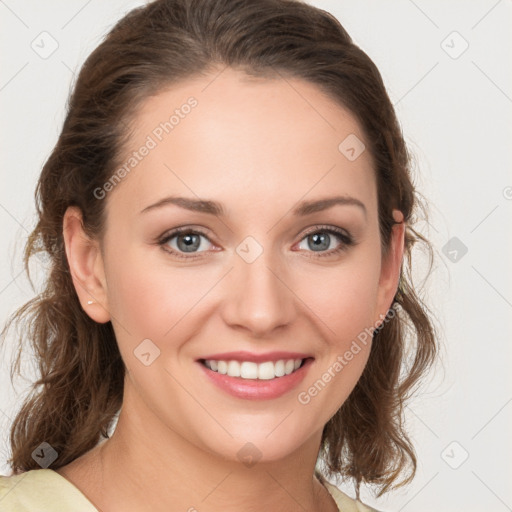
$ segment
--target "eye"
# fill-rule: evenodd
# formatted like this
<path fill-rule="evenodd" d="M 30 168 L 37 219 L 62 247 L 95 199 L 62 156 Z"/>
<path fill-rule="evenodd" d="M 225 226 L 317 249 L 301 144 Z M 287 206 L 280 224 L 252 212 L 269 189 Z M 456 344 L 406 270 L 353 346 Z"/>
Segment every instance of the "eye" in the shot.
<path fill-rule="evenodd" d="M 351 246 L 355 245 L 354 239 L 352 237 L 348 232 L 339 228 L 331 226 L 315 226 L 301 241 L 299 247 L 300 249 L 304 249 L 309 252 L 318 253 L 314 257 L 319 257 L 330 256 L 346 250 Z M 338 242 L 336 246 L 336 241 Z"/>
<path fill-rule="evenodd" d="M 355 241 L 349 233 L 339 228 L 331 226 L 314 226 L 303 238 L 299 244 L 299 249 L 314 253 L 314 257 L 322 257 L 331 256 L 347 250 L 351 246 L 355 245 Z M 162 237 L 158 242 L 162 249 L 176 257 L 189 259 L 194 258 L 201 257 L 203 252 L 208 253 L 208 245 L 213 245 L 207 235 L 199 230 L 188 227 L 181 227 L 173 230 Z"/>
<path fill-rule="evenodd" d="M 198 253 L 207 252 L 209 243 L 211 244 L 210 240 L 203 232 L 186 227 L 184 228 L 177 228 L 163 236 L 158 242 L 162 249 L 178 257 L 189 258 L 199 257 L 194 254 Z"/>

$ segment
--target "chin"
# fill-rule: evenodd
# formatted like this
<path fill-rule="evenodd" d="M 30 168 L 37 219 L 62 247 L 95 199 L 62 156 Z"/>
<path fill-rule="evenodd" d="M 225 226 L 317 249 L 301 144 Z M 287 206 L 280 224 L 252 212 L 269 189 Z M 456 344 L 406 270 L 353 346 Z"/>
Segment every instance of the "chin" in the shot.
<path fill-rule="evenodd" d="M 206 449 L 211 453 L 225 460 L 241 463 L 248 467 L 252 467 L 257 463 L 269 463 L 283 460 L 292 455 L 312 436 L 304 432 L 300 434 L 296 432 L 291 435 L 290 432 L 281 426 L 276 428 L 277 423 L 270 429 L 261 429 L 255 428 L 248 432 L 232 432 L 233 438 L 225 436 L 213 445 L 211 444 L 212 439 L 204 440 Z"/>

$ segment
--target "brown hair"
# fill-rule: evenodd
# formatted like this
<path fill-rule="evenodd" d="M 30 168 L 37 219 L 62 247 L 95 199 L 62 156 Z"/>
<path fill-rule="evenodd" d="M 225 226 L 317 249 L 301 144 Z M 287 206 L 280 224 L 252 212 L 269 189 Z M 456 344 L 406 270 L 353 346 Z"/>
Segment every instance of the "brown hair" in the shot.
<path fill-rule="evenodd" d="M 358 495 L 361 482 L 378 485 L 381 494 L 393 486 L 402 472 L 407 475 L 398 485 L 411 481 L 416 469 L 415 453 L 402 424 L 405 400 L 434 361 L 437 350 L 435 330 L 426 306 L 416 292 L 411 279 L 411 249 L 418 240 L 428 247 L 432 269 L 432 247 L 426 238 L 413 229 L 413 214 L 420 205 L 410 177 L 410 158 L 396 116 L 376 65 L 353 42 L 339 22 L 328 12 L 294 0 L 158 0 L 133 10 L 120 20 L 84 63 L 68 102 L 67 114 L 58 142 L 43 168 L 36 188 L 37 224 L 27 241 L 24 257 L 26 272 L 30 257 L 43 250 L 51 262 L 44 291 L 20 308 L 8 321 L 3 336 L 12 322 L 26 320 L 10 378 L 18 371 L 24 337 L 29 341 L 37 359 L 40 376 L 16 417 L 10 433 L 12 457 L 9 461 L 15 473 L 39 468 L 31 453 L 44 440 L 59 453 L 51 468 L 62 467 L 94 447 L 110 429 L 122 404 L 124 368 L 111 323 L 96 324 L 82 309 L 72 282 L 62 236 L 63 214 L 71 204 L 81 208 L 85 231 L 92 237 L 100 237 L 105 227 L 105 201 L 98 200 L 93 192 L 111 177 L 138 107 L 149 96 L 189 77 L 227 66 L 261 77 L 295 77 L 314 84 L 353 113 L 360 123 L 374 159 L 382 250 L 387 253 L 393 221 L 392 208 L 402 210 L 406 227 L 405 256 L 395 300 L 401 310 L 373 334 L 373 342 L 367 366 L 351 395 L 324 427 L 320 453 L 328 474 L 354 478 Z"/>

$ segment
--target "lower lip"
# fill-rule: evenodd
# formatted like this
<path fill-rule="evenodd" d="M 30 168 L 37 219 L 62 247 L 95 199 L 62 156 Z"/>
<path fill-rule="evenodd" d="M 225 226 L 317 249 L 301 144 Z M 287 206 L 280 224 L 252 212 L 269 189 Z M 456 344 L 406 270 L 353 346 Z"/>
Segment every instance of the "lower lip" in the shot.
<path fill-rule="evenodd" d="M 313 359 L 308 358 L 300 368 L 288 375 L 267 380 L 251 379 L 244 379 L 240 377 L 232 377 L 224 375 L 209 369 L 200 362 L 196 362 L 208 378 L 221 389 L 233 396 L 240 398 L 251 400 L 264 400 L 277 398 L 297 387 L 304 378 L 312 363 Z"/>

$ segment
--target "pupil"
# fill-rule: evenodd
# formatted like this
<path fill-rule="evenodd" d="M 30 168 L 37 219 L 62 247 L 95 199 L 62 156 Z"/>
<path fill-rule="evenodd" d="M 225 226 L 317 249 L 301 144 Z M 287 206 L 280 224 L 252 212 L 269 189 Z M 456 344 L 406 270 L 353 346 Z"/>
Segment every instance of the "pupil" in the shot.
<path fill-rule="evenodd" d="M 315 234 L 310 236 L 313 240 L 313 245 L 309 247 L 311 248 L 320 249 L 327 249 L 329 246 L 329 235 L 327 234 Z"/>
<path fill-rule="evenodd" d="M 192 234 L 188 234 L 178 238 L 178 244 L 179 248 L 185 252 L 192 252 L 199 247 L 200 242 L 198 235 Z M 179 243 L 183 240 L 183 244 Z"/>

